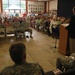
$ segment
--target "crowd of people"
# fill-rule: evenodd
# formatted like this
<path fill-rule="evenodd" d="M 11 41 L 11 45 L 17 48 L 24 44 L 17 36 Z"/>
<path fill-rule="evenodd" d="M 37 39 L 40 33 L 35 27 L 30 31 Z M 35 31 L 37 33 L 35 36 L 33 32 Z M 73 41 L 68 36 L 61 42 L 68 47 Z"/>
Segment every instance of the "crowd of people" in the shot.
<path fill-rule="evenodd" d="M 23 37 L 25 37 L 25 32 L 29 32 L 30 34 L 30 38 L 34 38 L 32 36 L 32 30 L 29 25 L 29 22 L 27 21 L 26 20 L 24 17 L 11 17 L 7 18 L 9 17 L 5 17 L 1 18 L 0 16 L 0 28 L 4 28 L 5 34 L 6 37 L 8 32 L 7 32 L 8 30 L 10 34 L 10 31 L 12 34 L 12 31 L 17 39 L 17 35 L 19 35 L 19 33 L 23 33 Z M 12 28 L 14 30 L 9 29 Z"/>
<path fill-rule="evenodd" d="M 75 45 L 74 47 L 75 43 L 74 45 L 75 41 L 75 37 L 74 33 L 75 31 L 74 27 L 75 29 L 74 23 L 75 25 L 75 8 L 73 8 L 73 12 L 74 14 L 71 19 L 69 18 L 67 19 L 63 17 L 57 17 L 55 18 L 47 16 L 39 15 L 38 15 L 34 17 L 31 16 L 26 18 L 24 17 L 14 17 L 6 18 L 8 17 L 2 18 L 0 18 L 0 26 L 1 24 L 4 25 L 7 29 L 7 27 L 12 26 L 14 28 L 15 32 L 15 36 L 17 35 L 17 31 L 18 32 L 22 31 L 24 29 L 24 31 L 28 31 L 30 32 L 30 36 L 32 39 L 32 30 L 29 28 L 32 27 L 38 31 L 46 32 L 48 36 L 52 36 L 53 37 L 57 35 L 59 38 L 59 32 L 60 26 L 62 23 L 66 23 L 70 24 L 65 28 L 68 29 L 69 33 L 70 41 L 70 49 L 71 53 L 70 56 L 65 56 L 65 58 L 58 57 L 56 61 L 56 69 L 59 69 L 60 73 L 59 71 L 59 74 L 55 74 L 58 75 L 63 75 L 61 74 L 61 73 L 66 71 L 71 70 L 73 69 L 75 72 L 74 68 L 75 70 Z M 10 47 L 9 52 L 11 58 L 14 62 L 15 64 L 4 69 L 0 72 L 0 75 L 44 75 L 44 71 L 42 67 L 37 63 L 30 63 L 26 62 L 26 46 L 22 43 L 14 43 L 16 44 L 12 44 Z M 64 75 L 68 75 L 66 74 L 62 74 Z M 23 29 L 21 30 L 21 28 L 21 26 L 22 28 Z M 49 75 L 51 75 L 50 73 Z"/>
<path fill-rule="evenodd" d="M 70 18 L 60 17 L 49 16 L 48 14 L 46 15 L 42 14 L 38 14 L 33 16 L 32 14 L 28 15 L 24 13 L 22 16 L 15 16 L 17 15 L 13 16 L 7 15 L 2 17 L 1 15 L 0 20 L 0 24 L 2 24 L 6 27 L 12 26 L 14 24 L 17 28 L 17 25 L 15 25 L 16 21 L 18 25 L 19 23 L 21 28 L 22 24 L 25 26 L 23 29 L 25 28 L 25 32 L 27 29 L 30 33 L 30 37 L 32 38 L 32 31 L 30 27 L 31 27 L 37 30 L 38 31 L 40 31 L 47 34 L 48 36 L 52 36 L 54 39 L 54 37 L 59 38 L 59 33 L 60 35 L 59 29 L 60 31 L 60 25 L 63 23 L 69 23 L 70 22 Z M 27 21 L 29 24 L 30 25 L 27 25 Z M 23 24 L 26 23 L 26 26 Z M 29 28 L 26 28 L 27 27 Z"/>
<path fill-rule="evenodd" d="M 33 18 L 34 17 L 30 17 L 30 26 L 38 31 L 40 31 L 47 34 L 49 36 L 55 37 L 59 38 L 59 36 L 60 32 L 59 34 L 60 29 L 60 25 L 64 23 L 69 23 L 70 22 L 70 18 L 58 17 L 42 16 L 43 15 L 38 16 L 40 15 L 36 16 Z"/>

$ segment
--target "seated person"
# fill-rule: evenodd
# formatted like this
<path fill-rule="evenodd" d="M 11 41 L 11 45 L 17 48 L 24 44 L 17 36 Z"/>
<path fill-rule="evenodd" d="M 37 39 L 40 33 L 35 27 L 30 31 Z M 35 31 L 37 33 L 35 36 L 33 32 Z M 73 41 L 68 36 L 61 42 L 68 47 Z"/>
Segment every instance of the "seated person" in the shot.
<path fill-rule="evenodd" d="M 28 63 L 26 60 L 26 46 L 22 43 L 14 43 L 16 44 L 12 44 L 10 47 L 9 51 L 11 59 L 13 60 L 15 64 L 11 66 L 4 68 L 0 73 L 0 75 L 44 75 L 44 72 L 42 68 L 39 64 L 35 63 Z"/>
<path fill-rule="evenodd" d="M 7 17 L 5 17 L 4 20 L 3 25 L 6 27 L 10 26 L 10 23 Z"/>
<path fill-rule="evenodd" d="M 27 18 L 21 17 L 23 18 L 19 18 L 20 28 L 19 26 L 20 30 L 21 30 L 25 32 L 29 32 L 30 33 L 30 39 L 31 38 L 33 38 L 32 35 L 32 29 L 30 27 L 30 23 L 25 19 Z M 29 37 L 28 35 L 27 35 L 26 36 L 28 39 Z"/>
<path fill-rule="evenodd" d="M 30 27 L 28 22 L 24 21 L 23 23 L 22 21 L 22 26 L 25 31 L 26 33 L 26 31 L 30 33 L 30 38 L 33 38 L 32 33 L 32 29 Z M 27 37 L 28 37 L 28 36 L 27 35 Z"/>
<path fill-rule="evenodd" d="M 74 69 L 75 67 L 75 53 L 73 53 L 69 56 L 65 56 L 65 58 L 58 57 L 56 63 L 56 68 L 60 69 L 62 71 L 66 70 L 65 71 L 72 69 Z"/>

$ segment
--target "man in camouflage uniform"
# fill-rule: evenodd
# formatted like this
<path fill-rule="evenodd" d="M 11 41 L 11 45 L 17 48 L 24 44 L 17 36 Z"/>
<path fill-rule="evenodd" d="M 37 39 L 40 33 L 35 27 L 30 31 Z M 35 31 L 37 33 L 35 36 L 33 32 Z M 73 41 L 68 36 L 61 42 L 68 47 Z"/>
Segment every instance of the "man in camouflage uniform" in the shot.
<path fill-rule="evenodd" d="M 65 71 L 75 68 L 75 53 L 73 53 L 69 56 L 65 56 L 65 58 L 58 57 L 56 61 L 56 68 L 60 69 L 61 71 Z"/>
<path fill-rule="evenodd" d="M 29 37 L 29 36 L 27 36 L 26 35 L 25 32 L 29 32 L 30 33 L 30 37 L 31 38 L 33 38 L 32 34 L 32 30 L 29 25 L 29 24 L 30 23 L 25 20 L 21 21 L 23 20 L 20 20 L 16 17 L 14 17 L 14 21 L 12 22 L 12 26 L 14 30 L 16 39 L 19 35 L 22 35 L 25 39 L 25 36 L 28 37 Z"/>
<path fill-rule="evenodd" d="M 30 33 L 30 38 L 34 38 L 32 36 L 32 30 L 29 25 L 30 25 L 29 22 L 24 21 L 23 23 L 22 21 L 22 27 L 25 31 L 26 33 L 26 31 Z"/>
<path fill-rule="evenodd" d="M 11 66 L 4 68 L 0 73 L 0 75 L 44 75 L 44 72 L 42 68 L 39 64 L 35 63 L 30 63 L 26 62 L 26 48 L 24 44 L 22 43 L 15 43 L 17 44 L 12 44 L 9 50 L 10 56 L 12 60 L 13 60 L 15 64 Z"/>

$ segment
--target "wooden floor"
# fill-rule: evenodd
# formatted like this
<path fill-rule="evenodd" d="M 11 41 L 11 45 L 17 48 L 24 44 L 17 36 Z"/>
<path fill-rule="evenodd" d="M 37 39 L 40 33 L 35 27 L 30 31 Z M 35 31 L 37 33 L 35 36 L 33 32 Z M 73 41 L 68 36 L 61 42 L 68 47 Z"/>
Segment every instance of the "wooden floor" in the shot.
<path fill-rule="evenodd" d="M 57 57 L 63 57 L 63 55 L 62 54 L 58 52 L 59 40 L 57 42 L 57 48 L 54 48 L 55 44 L 55 39 L 47 35 L 37 31 L 33 29 L 33 39 L 29 38 L 23 39 L 25 40 L 20 40 L 16 41 L 16 40 L 12 38 L 8 38 L 7 40 L 4 40 L 0 42 L 0 70 L 1 70 L 5 67 L 13 64 L 13 62 L 10 58 L 9 53 L 9 48 L 12 43 L 21 41 L 21 42 L 25 43 L 25 44 L 27 48 L 27 59 L 25 59 L 29 62 L 36 62 L 40 64 L 43 68 L 45 72 L 52 70 L 56 68 L 56 61 Z"/>

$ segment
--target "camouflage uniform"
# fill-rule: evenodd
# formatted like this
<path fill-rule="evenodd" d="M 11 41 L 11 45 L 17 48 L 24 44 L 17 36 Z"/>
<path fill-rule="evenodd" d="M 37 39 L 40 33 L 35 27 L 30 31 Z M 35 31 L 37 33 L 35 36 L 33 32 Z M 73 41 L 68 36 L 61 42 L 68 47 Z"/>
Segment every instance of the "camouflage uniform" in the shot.
<path fill-rule="evenodd" d="M 6 68 L 1 71 L 0 75 L 44 75 L 43 69 L 42 68 L 39 64 L 35 63 L 24 63 L 20 65 L 16 65 L 16 64 L 12 66 L 10 66 Z"/>
<path fill-rule="evenodd" d="M 22 35 L 25 39 L 25 35 L 24 31 L 25 33 L 25 28 L 19 23 L 21 22 L 14 22 L 13 21 L 12 26 L 14 28 L 15 34 L 16 39 L 18 37 L 16 36 Z"/>
<path fill-rule="evenodd" d="M 32 29 L 30 28 L 30 24 L 27 22 L 22 22 L 22 25 L 26 33 L 27 30 L 30 34 L 30 37 L 32 37 Z"/>
<path fill-rule="evenodd" d="M 71 55 L 64 58 L 58 57 L 56 61 L 56 68 L 58 68 L 62 71 L 64 71 L 75 68 L 75 58 L 75 54 L 71 54 Z M 73 56 L 74 58 L 74 59 L 72 58 Z"/>

